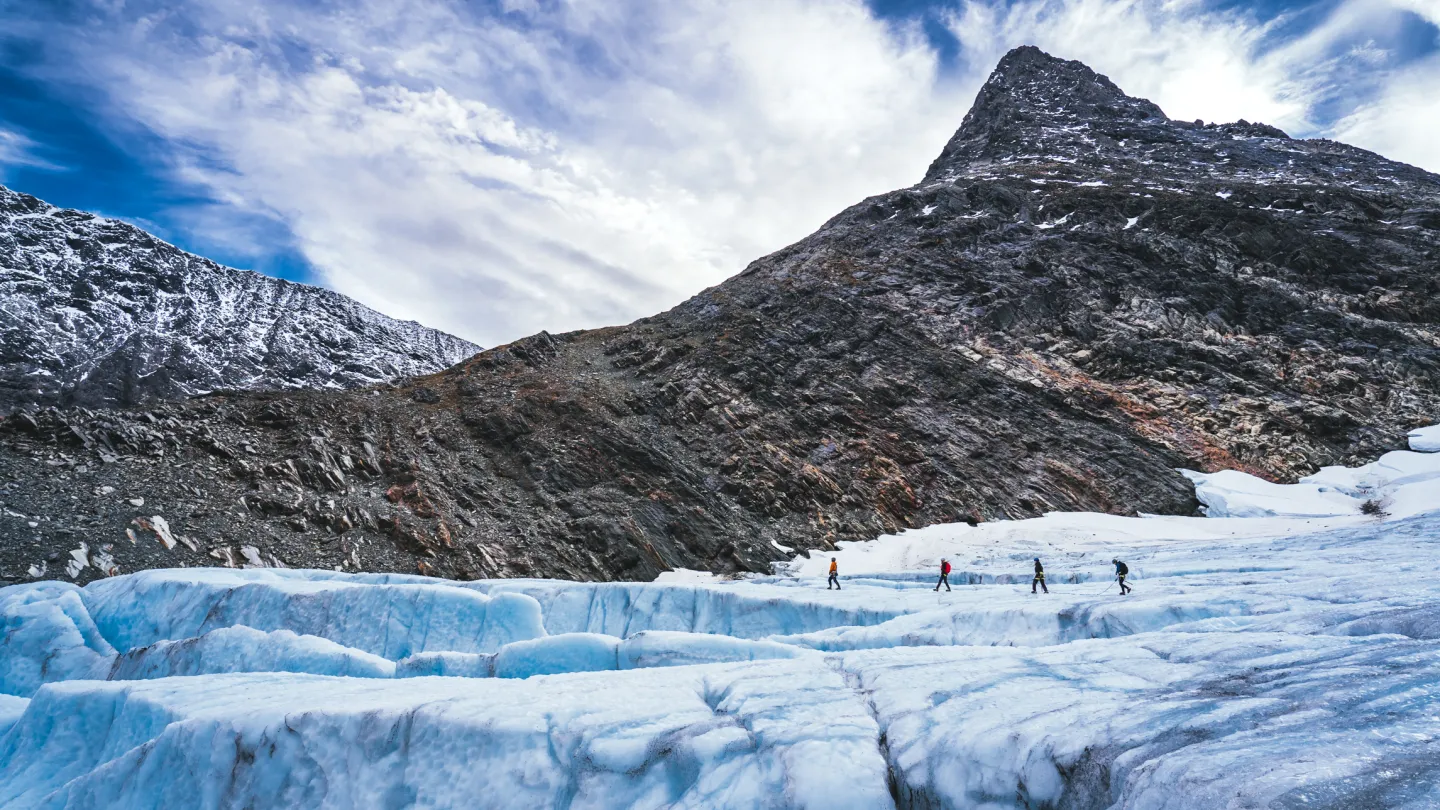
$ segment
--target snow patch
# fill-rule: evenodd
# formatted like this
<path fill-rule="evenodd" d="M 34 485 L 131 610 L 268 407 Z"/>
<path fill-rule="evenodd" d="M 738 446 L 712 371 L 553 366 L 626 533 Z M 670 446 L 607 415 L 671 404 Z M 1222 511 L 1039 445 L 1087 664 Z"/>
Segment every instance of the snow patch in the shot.
<path fill-rule="evenodd" d="M 1276 484 L 1239 471 L 1223 471 L 1211 474 L 1182 471 L 1196 486 L 1196 493 L 1208 517 L 1314 517 L 1368 514 L 1393 518 L 1402 518 L 1440 508 L 1440 453 L 1396 451 L 1384 455 L 1377 461 L 1354 468 L 1330 466 L 1291 485 Z M 1420 446 L 1427 446 L 1428 428 L 1421 430 Z"/>
<path fill-rule="evenodd" d="M 661 583 L 704 583 L 717 581 L 719 577 L 711 572 L 679 568 L 662 572 L 655 577 L 654 582 Z"/>
<path fill-rule="evenodd" d="M 1411 430 L 1408 436 L 1408 442 L 1410 449 L 1417 452 L 1434 453 L 1440 452 L 1440 424 Z"/>

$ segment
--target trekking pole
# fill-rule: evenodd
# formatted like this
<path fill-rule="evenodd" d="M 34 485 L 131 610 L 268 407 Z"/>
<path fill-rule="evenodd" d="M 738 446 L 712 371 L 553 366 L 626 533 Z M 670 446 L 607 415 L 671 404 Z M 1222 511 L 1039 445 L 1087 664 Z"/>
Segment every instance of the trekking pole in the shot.
<path fill-rule="evenodd" d="M 1101 595 L 1108 591 L 1111 586 L 1118 580 L 1112 580 L 1100 591 L 1096 592 L 1091 595 Z"/>

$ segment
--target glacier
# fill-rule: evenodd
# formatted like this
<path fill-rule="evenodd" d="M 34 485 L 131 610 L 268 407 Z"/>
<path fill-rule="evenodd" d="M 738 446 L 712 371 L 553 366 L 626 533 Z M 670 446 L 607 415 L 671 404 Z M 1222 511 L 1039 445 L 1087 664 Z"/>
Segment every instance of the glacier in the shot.
<path fill-rule="evenodd" d="M 526 580 L 444 581 L 419 576 L 274 569 L 168 569 L 114 577 L 84 586 L 39 581 L 0 590 L 0 808 L 800 807 L 831 808 L 1426 808 L 1440 806 L 1440 592 L 1432 572 L 1440 555 L 1440 458 L 1423 429 L 1405 450 L 1358 468 L 1328 468 L 1294 485 L 1277 485 L 1237 473 L 1191 474 L 1209 516 L 1194 518 L 1055 513 L 1029 520 L 931 526 L 790 560 L 771 575 L 729 580 L 687 571 L 646 584 Z M 1118 596 L 1111 559 L 1128 563 L 1134 594 Z M 1031 594 L 1032 558 L 1044 561 L 1051 594 Z M 952 561 L 951 591 L 934 590 L 940 557 Z M 844 591 L 823 587 L 831 557 L 837 559 Z"/>

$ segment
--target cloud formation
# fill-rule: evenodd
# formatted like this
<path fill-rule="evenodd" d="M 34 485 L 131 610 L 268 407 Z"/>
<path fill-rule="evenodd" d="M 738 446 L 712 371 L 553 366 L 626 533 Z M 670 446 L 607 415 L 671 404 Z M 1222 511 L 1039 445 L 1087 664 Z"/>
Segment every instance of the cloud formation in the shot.
<path fill-rule="evenodd" d="M 1400 67 L 1388 67 L 1380 72 L 1376 82 L 1377 92 L 1369 98 L 1360 99 L 1358 104 L 1330 129 L 1337 139 L 1363 146 L 1395 159 L 1407 162 L 1440 173 L 1440 102 L 1440 53 L 1433 52 Z M 1421 20 L 1430 32 L 1440 31 L 1440 0 L 1395 0 L 1385 4 L 1353 4 L 1369 10 L 1368 6 L 1379 5 L 1391 13 L 1409 14 Z"/>
<path fill-rule="evenodd" d="M 489 344 L 546 328 L 553 331 L 625 321 L 661 309 L 814 229 L 846 203 L 916 180 L 963 113 L 964 103 L 937 90 L 935 56 L 921 38 L 878 21 L 859 5 L 780 0 L 756 15 L 723 3 L 659 3 L 620 10 L 612 3 L 512 4 L 499 14 L 472 15 L 463 4 L 383 0 L 356 12 L 323 5 L 190 3 L 181 11 L 124 9 L 122 18 L 86 27 L 84 47 L 96 55 L 117 114 L 134 116 L 175 146 L 174 171 L 211 189 L 223 203 L 283 219 L 326 284 L 392 314 L 415 318 Z"/>
<path fill-rule="evenodd" d="M 22 133 L 0 126 L 0 180 L 4 179 L 4 169 L 8 166 L 26 166 L 58 170 L 59 167 L 35 155 L 36 144 Z"/>
<path fill-rule="evenodd" d="M 45 41 L 52 72 L 84 60 L 85 76 L 109 101 L 103 114 L 148 128 L 169 144 L 170 170 L 253 222 L 282 222 L 323 283 L 394 316 L 411 317 L 491 346 L 543 329 L 558 331 L 622 322 L 665 308 L 811 231 L 849 203 L 916 181 L 957 125 L 993 62 L 1010 46 L 1031 42 L 1107 73 L 1129 92 L 1153 98 L 1175 118 L 1263 120 L 1302 134 L 1330 133 L 1433 169 L 1440 168 L 1440 151 L 1423 137 L 1437 122 L 1435 57 L 1401 60 L 1387 46 L 1396 25 L 1436 23 L 1432 0 L 1345 0 L 1326 12 L 1262 19 L 1188 0 L 1030 0 L 960 3 L 931 10 L 960 44 L 959 64 L 946 65 L 918 22 L 879 17 L 861 0 L 774 0 L 758 5 L 705 0 L 504 0 L 491 4 L 446 0 L 286 1 L 95 2 L 61 19 L 36 12 L 17 35 Z M 215 210 L 196 215 L 195 227 L 224 229 Z"/>

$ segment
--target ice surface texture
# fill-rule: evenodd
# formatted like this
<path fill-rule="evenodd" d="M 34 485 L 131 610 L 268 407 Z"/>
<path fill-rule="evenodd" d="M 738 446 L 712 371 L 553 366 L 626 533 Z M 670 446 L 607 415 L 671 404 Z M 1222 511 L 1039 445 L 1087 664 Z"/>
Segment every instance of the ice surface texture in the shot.
<path fill-rule="evenodd" d="M 1440 805 L 1440 653 L 1440 511 L 1425 511 L 1438 455 L 1401 451 L 1358 469 L 1329 468 L 1292 487 L 1218 473 L 1196 481 L 1236 511 L 1261 517 L 1143 518 L 1057 513 L 1034 520 L 936 526 L 800 558 L 775 575 L 731 582 L 693 576 L 659 583 L 583 583 L 537 580 L 454 582 L 402 575 L 277 570 L 167 569 L 101 580 L 83 588 L 49 581 L 0 590 L 0 808 L 327 807 L 930 807 L 959 808 L 1432 807 Z M 1033 596 L 1028 588 L 1034 556 L 1045 562 L 1052 594 Z M 1116 595 L 1111 558 L 1128 562 L 1136 594 Z M 952 561 L 952 593 L 932 590 L 940 557 Z M 844 591 L 823 588 L 830 556 L 838 558 Z M 1391 505 L 1367 514 L 1354 504 L 1362 497 Z"/>
<path fill-rule="evenodd" d="M 287 571 L 159 570 L 77 587 L 48 583 L 0 589 L 4 699 L 0 697 L 0 807 L 886 807 L 1119 807 L 1425 807 L 1439 801 L 1440 753 L 1440 587 L 1431 575 L 1440 545 L 1440 514 L 1402 519 L 1137 519 L 1071 514 L 1003 525 L 937 527 L 839 550 L 846 590 L 832 593 L 798 560 L 796 575 L 737 582 L 602 585 L 543 581 L 454 583 L 407 577 Z M 1128 561 L 1138 593 L 1120 600 L 1107 579 L 1112 555 Z M 955 592 L 931 591 L 932 549 L 955 563 Z M 1034 555 L 1046 559 L 1053 595 L 1031 597 L 1026 570 Z M 905 557 L 910 565 L 867 570 L 863 562 Z M 768 627 L 769 638 L 740 637 Z"/>

